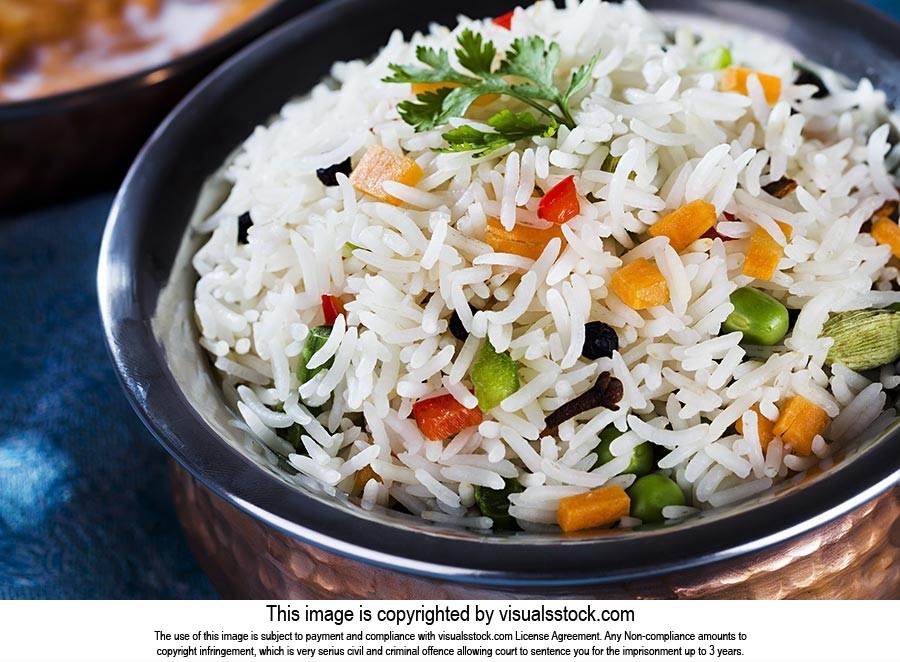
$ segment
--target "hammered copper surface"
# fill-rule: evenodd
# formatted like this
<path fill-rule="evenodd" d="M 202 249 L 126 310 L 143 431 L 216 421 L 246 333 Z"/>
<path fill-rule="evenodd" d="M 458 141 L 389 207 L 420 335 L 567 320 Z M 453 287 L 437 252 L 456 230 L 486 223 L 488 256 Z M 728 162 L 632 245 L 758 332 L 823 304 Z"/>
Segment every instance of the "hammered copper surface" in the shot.
<path fill-rule="evenodd" d="M 790 598 L 849 599 L 900 598 L 900 487 L 894 488 L 838 520 L 791 541 L 759 552 L 697 569 L 624 584 L 600 585 L 539 592 L 527 589 L 512 591 L 430 579 L 380 568 L 308 545 L 273 529 L 247 515 L 206 489 L 176 462 L 170 460 L 170 473 L 177 512 L 195 555 L 217 589 L 226 598 L 255 599 L 368 599 L 445 599 L 571 597 L 612 599 L 655 598 L 779 599 Z"/>

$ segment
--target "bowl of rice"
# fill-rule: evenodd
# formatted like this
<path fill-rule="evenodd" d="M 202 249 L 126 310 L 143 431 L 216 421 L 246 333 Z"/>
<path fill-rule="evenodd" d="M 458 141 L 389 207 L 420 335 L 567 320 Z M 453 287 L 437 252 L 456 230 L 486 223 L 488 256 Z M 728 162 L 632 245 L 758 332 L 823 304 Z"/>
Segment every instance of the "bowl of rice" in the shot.
<path fill-rule="evenodd" d="M 898 25 L 855 3 L 551 2 L 457 2 L 411 7 L 396 0 L 343 0 L 320 7 L 253 45 L 215 73 L 175 110 L 143 150 L 121 190 L 105 232 L 97 281 L 111 354 L 136 410 L 172 456 L 173 487 L 180 517 L 197 556 L 224 595 L 246 597 L 469 597 L 499 595 L 589 595 L 601 597 L 896 597 L 900 589 L 897 404 L 900 352 L 900 226 L 897 222 Z"/>

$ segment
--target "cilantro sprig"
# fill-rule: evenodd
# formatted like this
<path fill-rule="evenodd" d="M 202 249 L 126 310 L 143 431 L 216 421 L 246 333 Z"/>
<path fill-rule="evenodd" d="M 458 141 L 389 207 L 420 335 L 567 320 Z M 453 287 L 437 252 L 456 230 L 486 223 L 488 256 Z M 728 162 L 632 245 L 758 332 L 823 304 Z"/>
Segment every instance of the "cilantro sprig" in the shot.
<path fill-rule="evenodd" d="M 490 118 L 487 124 L 495 131 L 491 132 L 483 131 L 471 126 L 465 125 L 452 129 L 442 135 L 450 146 L 436 151 L 444 152 L 475 151 L 474 157 L 480 157 L 504 146 L 532 136 L 551 137 L 556 133 L 559 124 L 555 123 L 548 125 L 542 124 L 529 112 L 514 113 L 505 109 Z"/>
<path fill-rule="evenodd" d="M 470 126 L 461 126 L 442 134 L 449 146 L 440 150 L 448 152 L 475 151 L 477 156 L 482 156 L 508 144 L 533 136 L 551 137 L 562 124 L 574 129 L 575 123 L 569 105 L 573 97 L 587 85 L 598 56 L 572 73 L 567 89 L 563 91 L 555 86 L 554 76 L 560 57 L 560 45 L 537 36 L 516 39 L 495 69 L 497 51 L 493 43 L 467 28 L 458 36 L 456 53 L 461 70 L 452 64 L 447 50 L 419 46 L 416 52 L 418 65 L 389 64 L 392 74 L 383 80 L 390 83 L 446 83 L 448 87 L 418 94 L 415 100 L 404 101 L 397 107 L 402 119 L 420 131 L 426 131 L 447 124 L 452 118 L 463 117 L 473 102 L 483 95 L 505 95 L 523 102 L 539 113 L 539 119 L 528 112 L 515 113 L 505 108 L 487 121 L 493 132 L 482 131 Z M 507 77 L 523 82 L 508 82 Z"/>

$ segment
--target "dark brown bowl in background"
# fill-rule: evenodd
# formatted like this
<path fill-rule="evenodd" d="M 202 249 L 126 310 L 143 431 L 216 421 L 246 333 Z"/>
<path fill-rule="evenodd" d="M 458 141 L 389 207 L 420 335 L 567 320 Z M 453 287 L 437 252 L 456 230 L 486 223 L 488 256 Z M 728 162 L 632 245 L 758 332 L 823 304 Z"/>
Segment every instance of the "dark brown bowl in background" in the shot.
<path fill-rule="evenodd" d="M 141 146 L 163 118 L 186 93 L 218 64 L 260 35 L 317 4 L 320 0 L 275 0 L 271 5 L 226 34 L 196 49 L 158 66 L 74 91 L 28 100 L 0 104 L 0 211 L 8 211 L 50 202 L 75 194 L 117 184 Z"/>

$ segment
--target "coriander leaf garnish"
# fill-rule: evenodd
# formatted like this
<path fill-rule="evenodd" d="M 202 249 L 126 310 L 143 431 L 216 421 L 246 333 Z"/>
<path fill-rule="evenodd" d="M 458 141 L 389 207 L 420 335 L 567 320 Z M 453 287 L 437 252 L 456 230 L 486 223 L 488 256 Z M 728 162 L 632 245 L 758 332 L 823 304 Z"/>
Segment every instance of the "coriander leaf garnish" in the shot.
<path fill-rule="evenodd" d="M 414 82 L 427 83 L 437 83 L 441 82 L 456 83 L 465 85 L 479 83 L 478 79 L 473 78 L 455 70 L 450 62 L 448 53 L 442 49 L 438 51 L 424 46 L 419 46 L 416 50 L 416 56 L 418 61 L 424 64 L 429 68 L 395 64 L 388 65 L 394 74 L 384 79 L 384 82 L 395 83 L 410 83 Z"/>
<path fill-rule="evenodd" d="M 493 63 L 497 52 L 495 47 L 491 41 L 484 41 L 482 35 L 466 29 L 458 38 L 459 47 L 456 51 L 457 58 L 463 67 L 474 74 L 483 78 L 492 76 Z"/>
<path fill-rule="evenodd" d="M 490 118 L 487 123 L 495 131 L 489 132 L 480 130 L 468 125 L 461 126 L 444 133 L 442 137 L 448 142 L 450 147 L 436 150 L 442 152 L 474 151 L 476 158 L 486 155 L 506 145 L 528 137 L 550 137 L 555 135 L 559 125 L 554 122 L 549 125 L 543 124 L 528 112 L 514 113 L 505 109 Z"/>
<path fill-rule="evenodd" d="M 383 81 L 394 83 L 447 83 L 449 87 L 418 94 L 415 100 L 408 100 L 399 104 L 398 110 L 403 120 L 422 132 L 447 124 L 450 119 L 463 116 L 475 100 L 484 95 L 506 95 L 525 103 L 550 122 L 542 123 L 530 113 L 514 113 L 505 109 L 488 120 L 494 132 L 481 131 L 472 127 L 460 127 L 443 134 L 450 147 L 438 151 L 476 151 L 478 155 L 484 155 L 504 145 L 532 136 L 553 136 L 561 124 L 574 129 L 575 123 L 569 105 L 574 96 L 586 87 L 598 56 L 573 72 L 568 89 L 564 93 L 554 84 L 554 73 L 560 59 L 560 46 L 537 36 L 516 39 L 498 66 L 494 68 L 497 51 L 493 43 L 467 28 L 458 37 L 456 55 L 462 70 L 453 66 L 446 50 L 436 50 L 422 46 L 415 51 L 418 62 L 425 66 L 389 64 L 392 74 Z M 509 83 L 507 76 L 526 82 Z"/>
<path fill-rule="evenodd" d="M 599 52 L 591 60 L 588 65 L 584 65 L 575 70 L 572 75 L 569 88 L 563 96 L 563 108 L 566 108 L 573 97 L 585 88 L 590 80 L 591 74 L 599 58 Z"/>
<path fill-rule="evenodd" d="M 442 88 L 435 91 L 429 91 L 419 94 L 415 103 L 401 103 L 397 109 L 401 117 L 406 123 L 416 127 L 421 131 L 434 128 L 436 120 L 442 116 L 446 97 L 452 92 L 454 88 Z"/>

